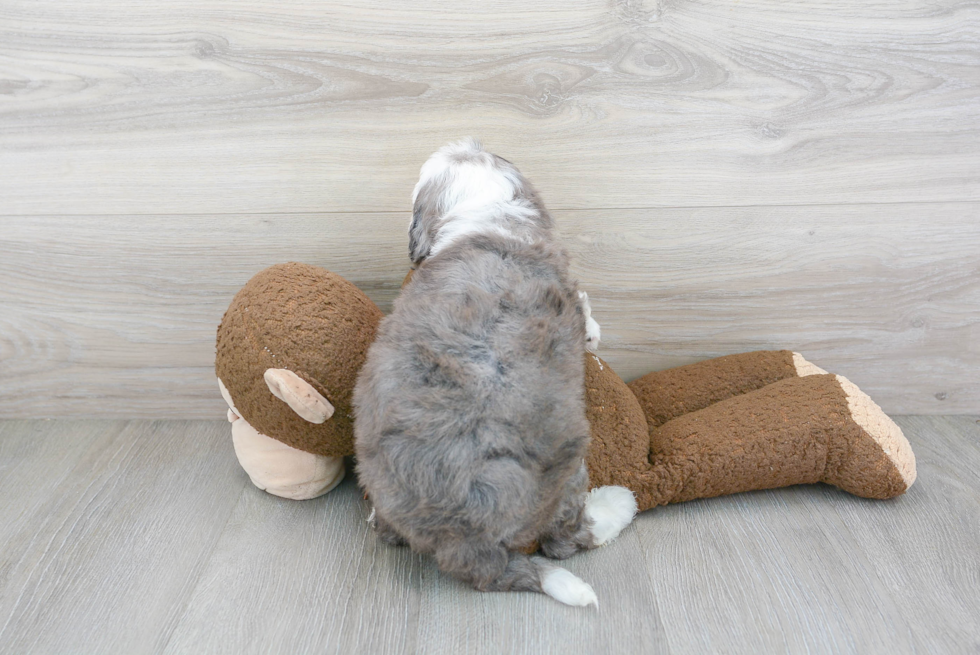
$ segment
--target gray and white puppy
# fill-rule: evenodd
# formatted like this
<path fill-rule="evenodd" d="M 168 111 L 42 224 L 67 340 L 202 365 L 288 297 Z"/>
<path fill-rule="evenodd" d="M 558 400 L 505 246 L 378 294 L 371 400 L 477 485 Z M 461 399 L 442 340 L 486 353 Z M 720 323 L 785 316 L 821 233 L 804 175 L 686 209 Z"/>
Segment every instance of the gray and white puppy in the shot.
<path fill-rule="evenodd" d="M 521 590 L 543 592 L 568 605 L 598 604 L 591 586 L 543 557 L 530 557 L 517 551 L 537 539 L 545 556 L 558 559 L 611 541 L 633 518 L 637 506 L 630 490 L 607 486 L 590 492 L 584 458 L 591 433 L 584 407 L 584 354 L 589 338 L 593 349 L 599 338 L 598 325 L 590 319 L 587 299 L 569 276 L 567 255 L 556 239 L 553 221 L 529 183 L 511 163 L 484 150 L 477 141 L 467 140 L 441 148 L 423 166 L 415 192 L 409 251 L 416 270 L 380 327 L 354 392 L 357 474 L 374 505 L 373 522 L 383 540 L 435 556 L 439 568 L 485 591 Z"/>

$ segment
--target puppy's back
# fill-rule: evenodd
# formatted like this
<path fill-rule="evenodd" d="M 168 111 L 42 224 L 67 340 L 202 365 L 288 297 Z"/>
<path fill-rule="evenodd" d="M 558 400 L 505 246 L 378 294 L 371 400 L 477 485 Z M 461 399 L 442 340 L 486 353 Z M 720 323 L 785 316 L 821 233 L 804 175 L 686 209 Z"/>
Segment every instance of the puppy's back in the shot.
<path fill-rule="evenodd" d="M 587 446 L 589 430 L 583 407 L 584 320 L 563 250 L 548 242 L 529 244 L 495 235 L 472 235 L 421 265 L 396 302 L 393 314 L 383 321 L 355 390 L 358 473 L 378 511 L 417 551 L 433 552 L 447 533 L 462 533 L 508 544 L 528 543 L 554 510 L 557 489 L 579 466 Z"/>

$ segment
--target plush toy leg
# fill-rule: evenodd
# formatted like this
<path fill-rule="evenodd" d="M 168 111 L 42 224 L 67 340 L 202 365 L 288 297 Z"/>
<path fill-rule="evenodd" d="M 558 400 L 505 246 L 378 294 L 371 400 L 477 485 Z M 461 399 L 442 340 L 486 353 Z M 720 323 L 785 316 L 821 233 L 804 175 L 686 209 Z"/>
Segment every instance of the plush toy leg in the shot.
<path fill-rule="evenodd" d="M 634 489 L 641 510 L 663 504 L 802 483 L 827 482 L 853 494 L 870 498 L 891 498 L 902 493 L 915 481 L 915 457 L 899 427 L 885 415 L 871 399 L 846 379 L 835 375 L 814 375 L 801 378 L 788 378 L 749 393 L 730 398 L 704 409 L 676 418 L 651 431 L 650 469 L 625 473 L 631 480 L 618 482 Z"/>
<path fill-rule="evenodd" d="M 331 490 L 343 479 L 345 470 L 343 458 L 318 455 L 296 449 L 256 431 L 248 422 L 229 411 L 229 417 L 232 421 L 232 433 L 235 450 L 240 463 L 255 486 L 277 496 L 297 500 L 315 498 Z"/>
<path fill-rule="evenodd" d="M 640 403 L 650 428 L 659 426 L 674 418 L 705 408 L 717 402 L 756 390 L 783 379 L 826 373 L 793 351 L 759 351 L 725 356 L 671 369 L 650 373 L 628 384 Z"/>

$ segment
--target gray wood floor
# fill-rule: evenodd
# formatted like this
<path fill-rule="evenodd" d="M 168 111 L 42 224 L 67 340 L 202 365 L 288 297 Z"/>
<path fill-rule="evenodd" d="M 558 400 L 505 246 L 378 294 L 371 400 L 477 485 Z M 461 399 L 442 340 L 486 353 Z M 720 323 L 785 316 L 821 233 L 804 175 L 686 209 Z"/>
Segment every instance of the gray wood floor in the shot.
<path fill-rule="evenodd" d="M 908 494 L 891 502 L 866 501 L 825 486 L 798 487 L 682 504 L 646 512 L 612 545 L 568 560 L 567 567 L 593 584 L 601 601 L 599 611 L 567 608 L 543 596 L 528 594 L 480 594 L 438 573 L 431 561 L 378 543 L 365 523 L 366 509 L 351 478 L 325 497 L 304 503 L 278 499 L 252 488 L 234 458 L 227 423 L 214 421 L 12 420 L 0 422 L 0 648 L 3 653 L 553 653 L 823 653 L 965 653 L 980 650 L 980 422 L 974 417 L 907 417 L 897 417 L 917 453 L 920 478 Z"/>

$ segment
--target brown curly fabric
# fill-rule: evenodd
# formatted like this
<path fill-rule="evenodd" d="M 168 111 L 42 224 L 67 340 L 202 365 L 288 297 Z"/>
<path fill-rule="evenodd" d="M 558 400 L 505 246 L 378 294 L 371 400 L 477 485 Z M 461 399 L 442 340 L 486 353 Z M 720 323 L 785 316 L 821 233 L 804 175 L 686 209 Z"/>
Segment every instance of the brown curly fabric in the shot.
<path fill-rule="evenodd" d="M 872 498 L 888 498 L 905 492 L 906 485 L 896 467 L 873 438 L 852 419 L 845 394 L 835 375 L 828 374 L 786 379 L 752 392 L 722 401 L 707 408 L 675 419 L 651 431 L 651 461 L 678 467 L 693 463 L 693 471 L 674 478 L 674 488 L 657 490 L 662 496 L 645 498 L 640 507 L 805 483 L 827 482 L 855 495 Z"/>
<path fill-rule="evenodd" d="M 270 267 L 256 274 L 236 295 L 218 327 L 215 372 L 227 388 L 241 416 L 260 432 L 300 450 L 326 456 L 344 456 L 353 454 L 353 419 L 351 399 L 356 379 L 383 314 L 358 288 L 340 276 L 318 267 L 296 263 L 286 263 Z M 272 395 L 262 376 L 268 368 L 284 368 L 294 372 L 318 390 L 335 408 L 335 414 L 323 424 L 309 423 L 295 414 L 286 404 Z"/>
<path fill-rule="evenodd" d="M 755 390 L 782 379 L 798 377 L 791 350 L 777 351 L 759 351 L 725 356 L 667 370 L 650 373 L 628 384 L 640 403 L 652 429 L 676 417 L 702 409 L 720 401 Z"/>
<path fill-rule="evenodd" d="M 629 474 L 642 472 L 648 466 L 649 432 L 643 412 L 633 393 L 607 363 L 594 354 L 587 353 L 585 371 L 586 414 L 591 428 L 591 442 L 586 460 L 591 486 L 624 485 Z"/>
<path fill-rule="evenodd" d="M 885 452 L 878 441 L 855 421 L 839 377 L 827 374 L 796 377 L 789 351 L 752 353 L 717 359 L 646 376 L 644 385 L 626 385 L 605 362 L 591 354 L 586 356 L 586 411 L 592 427 L 592 441 L 587 459 L 592 486 L 621 485 L 634 491 L 640 511 L 662 504 L 804 483 L 825 482 L 862 497 L 889 498 L 902 494 L 909 486 L 898 469 L 903 457 Z M 874 405 L 878 420 L 892 422 Z M 635 387 L 649 395 L 633 398 Z M 670 420 L 655 424 L 674 412 L 681 412 Z M 670 400 L 661 403 L 660 393 L 666 393 Z M 655 413 L 644 417 L 642 407 Z M 651 427 L 647 436 L 643 425 Z"/>

